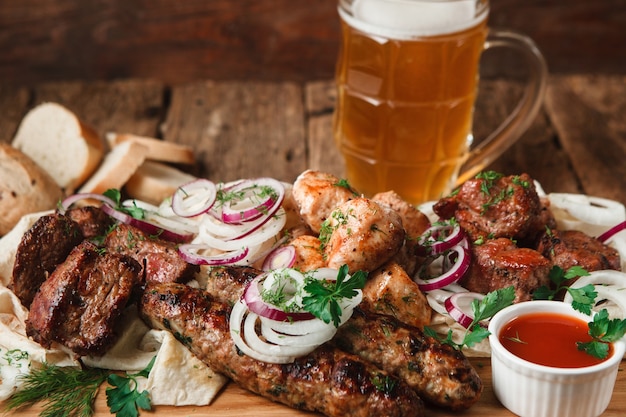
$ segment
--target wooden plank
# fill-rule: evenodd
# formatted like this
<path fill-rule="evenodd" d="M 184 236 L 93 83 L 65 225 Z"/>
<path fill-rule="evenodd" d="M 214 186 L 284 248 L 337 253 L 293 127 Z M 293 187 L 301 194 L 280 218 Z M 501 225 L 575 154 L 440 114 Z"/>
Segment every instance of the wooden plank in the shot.
<path fill-rule="evenodd" d="M 565 150 L 572 160 L 573 166 L 585 191 L 596 196 L 613 199 L 626 203 L 626 114 L 626 76 L 621 75 L 601 77 L 589 75 L 574 75 L 572 76 L 553 76 L 550 80 L 546 102 L 550 117 Z"/>
<path fill-rule="evenodd" d="M 65 106 L 76 114 L 84 122 L 92 126 L 103 137 L 109 131 L 128 133 L 133 133 L 139 135 L 156 136 L 164 109 L 164 85 L 158 82 L 146 80 L 126 80 L 122 81 L 85 83 L 81 82 L 69 82 L 47 83 L 35 87 L 34 106 L 43 102 L 56 102 Z"/>
<path fill-rule="evenodd" d="M 228 181 L 244 178 L 270 175 L 283 181 L 293 181 L 306 167 L 303 93 L 301 87 L 294 83 L 230 82 L 217 83 L 208 81 L 173 87 L 170 106 L 164 125 L 164 138 L 192 146 L 196 151 L 198 166 L 196 174 L 216 181 Z"/>
<path fill-rule="evenodd" d="M 258 417 L 319 416 L 319 414 L 296 410 L 245 391 L 234 384 L 230 382 L 210 406 L 185 406 L 181 407 L 163 406 L 155 406 L 149 415 L 178 417 L 189 416 L 236 417 Z M 491 367 L 489 359 L 472 357 L 471 361 L 484 384 L 484 390 L 479 401 L 468 410 L 462 413 L 427 407 L 427 416 L 432 417 L 447 417 L 461 415 L 468 417 L 488 416 L 493 417 L 511 417 L 515 415 L 502 406 L 495 396 L 491 382 Z M 621 417 L 626 406 L 626 373 L 625 369 L 619 369 L 613 396 L 608 408 L 602 417 Z M 96 399 L 94 417 L 110 416 L 106 403 L 106 398 L 102 389 Z M 38 405 L 33 407 L 9 414 L 13 417 L 38 417 L 42 407 Z M 0 411 L 2 406 L 0 402 Z"/>
<path fill-rule="evenodd" d="M 11 142 L 22 118 L 28 108 L 28 104 L 30 97 L 29 89 L 5 85 L 0 85 L 0 142 Z"/>

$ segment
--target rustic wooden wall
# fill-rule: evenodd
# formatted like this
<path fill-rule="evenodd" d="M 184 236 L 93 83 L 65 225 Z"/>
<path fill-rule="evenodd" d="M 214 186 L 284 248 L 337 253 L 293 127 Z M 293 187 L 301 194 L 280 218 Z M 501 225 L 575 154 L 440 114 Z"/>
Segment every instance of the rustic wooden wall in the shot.
<path fill-rule="evenodd" d="M 30 85 L 44 81 L 69 80 L 106 80 L 124 78 L 152 78 L 167 83 L 180 83 L 199 79 L 234 80 L 248 79 L 301 81 L 332 78 L 339 32 L 335 0 L 0 0 L 0 83 L 16 85 Z M 626 0 L 492 0 L 491 25 L 521 30 L 533 37 L 546 56 L 552 73 L 626 73 Z M 483 67 L 486 74 L 496 74 L 503 60 L 494 59 Z"/>

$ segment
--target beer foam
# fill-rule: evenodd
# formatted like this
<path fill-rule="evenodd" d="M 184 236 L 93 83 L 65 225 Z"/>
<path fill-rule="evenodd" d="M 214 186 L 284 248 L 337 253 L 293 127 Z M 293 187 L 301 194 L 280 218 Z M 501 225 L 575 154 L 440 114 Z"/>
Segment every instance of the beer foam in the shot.
<path fill-rule="evenodd" d="M 467 29 L 476 25 L 487 17 L 488 11 L 487 2 L 482 2 L 475 0 L 459 0 L 453 1 L 441 0 L 355 0 L 348 6 L 344 5 L 339 8 L 340 15 L 349 24 L 359 30 L 375 35 L 398 39 L 409 39 L 417 37 L 443 35 Z"/>

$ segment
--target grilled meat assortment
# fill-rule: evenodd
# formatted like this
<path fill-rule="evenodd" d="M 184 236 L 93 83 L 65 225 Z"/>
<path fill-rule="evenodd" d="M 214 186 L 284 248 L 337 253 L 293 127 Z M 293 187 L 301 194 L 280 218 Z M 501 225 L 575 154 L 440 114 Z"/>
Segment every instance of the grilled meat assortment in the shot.
<path fill-rule="evenodd" d="M 214 301 L 206 292 L 182 284 L 170 283 L 148 283 L 138 308 L 142 315 L 152 327 L 169 330 L 199 358 L 217 372 L 224 374 L 246 389 L 272 400 L 300 409 L 320 412 L 329 416 L 422 416 L 424 408 L 422 401 L 408 386 L 370 363 L 328 345 L 323 346 L 290 364 L 274 364 L 258 361 L 239 352 L 229 334 L 229 305 Z"/>
<path fill-rule="evenodd" d="M 389 316 L 367 314 L 357 308 L 352 316 L 338 331 L 332 342 L 344 350 L 378 366 L 396 376 L 417 392 L 422 399 L 438 406 L 454 409 L 464 409 L 469 407 L 479 399 L 483 388 L 482 383 L 475 370 L 464 355 L 450 346 L 442 344 L 432 338 L 425 335 L 421 329 L 405 325 Z M 246 285 L 261 272 L 249 267 L 221 267 L 212 269 L 209 273 L 207 292 L 218 301 L 232 304 L 240 298 Z"/>
<path fill-rule="evenodd" d="M 53 341 L 63 344 L 79 355 L 102 354 L 116 338 L 115 328 L 124 309 L 129 302 L 134 290 L 140 282 L 141 266 L 130 257 L 99 251 L 95 245 L 88 241 L 83 241 L 71 251 L 66 260 L 60 264 L 42 285 L 32 301 L 26 327 L 27 334 L 42 346 L 49 347 Z"/>

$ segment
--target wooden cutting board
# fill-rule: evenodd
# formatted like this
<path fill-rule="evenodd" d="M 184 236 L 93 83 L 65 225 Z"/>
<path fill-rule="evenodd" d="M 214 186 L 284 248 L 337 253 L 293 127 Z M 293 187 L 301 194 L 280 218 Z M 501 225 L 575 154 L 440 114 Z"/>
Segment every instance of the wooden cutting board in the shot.
<path fill-rule="evenodd" d="M 183 407 L 157 406 L 150 412 L 142 412 L 141 416 L 165 416 L 169 417 L 196 416 L 227 417 L 249 417 L 312 416 L 319 415 L 314 413 L 298 411 L 250 393 L 241 389 L 233 383 L 229 383 L 210 406 L 187 406 Z M 499 403 L 493 392 L 491 381 L 491 367 L 489 358 L 472 358 L 471 361 L 477 370 L 484 383 L 484 391 L 479 401 L 470 409 L 462 413 L 430 408 L 427 409 L 426 415 L 430 417 L 459 416 L 471 417 L 475 416 L 506 417 L 515 416 Z M 622 362 L 622 366 L 619 371 L 611 403 L 602 417 L 614 417 L 623 416 L 626 409 L 626 362 Z M 109 416 L 103 388 L 96 399 L 95 411 L 95 417 Z M 14 417 L 37 417 L 41 409 L 40 405 L 7 415 Z"/>

